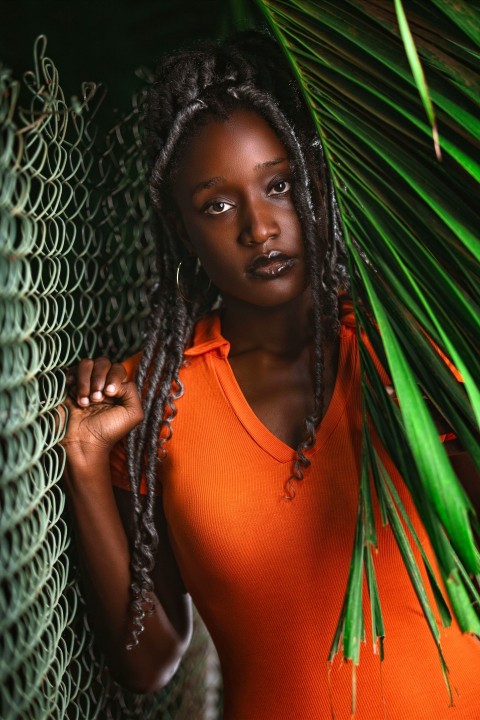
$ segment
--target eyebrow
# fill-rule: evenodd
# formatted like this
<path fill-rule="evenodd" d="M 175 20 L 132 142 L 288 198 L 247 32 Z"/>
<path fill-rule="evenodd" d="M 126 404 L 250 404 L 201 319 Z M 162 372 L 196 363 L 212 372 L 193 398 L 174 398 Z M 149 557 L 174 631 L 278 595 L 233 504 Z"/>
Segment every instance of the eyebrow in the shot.
<path fill-rule="evenodd" d="M 192 192 L 192 196 L 196 194 L 202 190 L 212 187 L 221 182 L 226 180 L 223 176 L 217 176 L 205 181 L 198 183 L 195 187 Z"/>
<path fill-rule="evenodd" d="M 261 169 L 275 166 L 289 160 L 288 159 L 287 157 L 280 157 L 275 159 L 264 162 L 256 165 L 254 169 L 257 170 Z"/>
<path fill-rule="evenodd" d="M 192 192 L 192 196 L 198 193 L 202 190 L 210 188 L 223 181 L 225 181 L 225 177 L 221 176 L 217 176 L 209 179 L 205 181 L 202 181 L 196 185 Z M 262 163 L 255 165 L 254 170 L 258 170 L 266 168 L 273 167 L 282 163 L 289 160 L 287 157 L 280 157 L 270 160 L 266 161 Z"/>

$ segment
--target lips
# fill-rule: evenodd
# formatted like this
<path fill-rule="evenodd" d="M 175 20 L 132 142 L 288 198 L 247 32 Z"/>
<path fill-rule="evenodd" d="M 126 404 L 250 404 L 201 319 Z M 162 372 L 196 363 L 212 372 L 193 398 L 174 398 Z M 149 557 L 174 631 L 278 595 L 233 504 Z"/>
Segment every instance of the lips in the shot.
<path fill-rule="evenodd" d="M 282 275 L 288 271 L 295 264 L 295 258 L 288 255 L 277 250 L 273 250 L 265 254 L 260 254 L 255 257 L 247 269 L 247 272 L 250 276 L 262 279 L 273 279 Z"/>

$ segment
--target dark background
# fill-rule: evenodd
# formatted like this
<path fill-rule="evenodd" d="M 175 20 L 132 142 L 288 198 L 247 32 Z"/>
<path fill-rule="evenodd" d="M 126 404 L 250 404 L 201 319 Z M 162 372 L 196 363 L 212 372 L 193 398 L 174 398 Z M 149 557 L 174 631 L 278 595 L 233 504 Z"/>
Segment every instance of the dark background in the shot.
<path fill-rule="evenodd" d="M 12 70 L 15 77 L 19 79 L 25 71 L 33 68 L 33 45 L 36 37 L 44 33 L 48 38 L 47 54 L 53 61 L 60 73 L 60 83 L 67 99 L 81 95 L 82 81 L 102 82 L 108 87 L 108 93 L 102 105 L 102 116 L 115 108 L 128 111 L 131 96 L 141 84 L 134 72 L 142 66 L 153 69 L 161 56 L 196 39 L 219 37 L 229 34 L 232 30 L 265 23 L 253 0 L 124 0 L 0 0 L 0 63 Z"/>

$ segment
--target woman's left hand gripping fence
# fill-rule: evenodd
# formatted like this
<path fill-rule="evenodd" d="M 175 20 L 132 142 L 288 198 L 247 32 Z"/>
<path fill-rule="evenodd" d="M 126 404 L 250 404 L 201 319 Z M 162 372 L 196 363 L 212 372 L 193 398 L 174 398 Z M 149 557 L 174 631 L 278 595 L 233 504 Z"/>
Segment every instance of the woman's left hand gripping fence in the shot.
<path fill-rule="evenodd" d="M 94 86 L 83 86 L 83 98 L 65 101 L 54 64 L 45 55 L 45 38 L 40 38 L 35 45 L 35 69 L 20 81 L 13 80 L 9 70 L 0 66 L 0 601 L 0 716 L 3 720 L 59 718 L 190 718 L 213 717 L 204 706 L 205 674 L 203 659 L 209 648 L 204 638 L 194 643 L 185 668 L 163 693 L 143 699 L 125 694 L 110 679 L 100 653 L 94 647 L 77 582 L 77 571 L 66 504 L 61 482 L 64 463 L 64 451 L 58 444 L 64 431 L 57 407 L 65 396 L 64 370 L 81 356 L 108 353 L 110 357 L 124 356 L 138 348 L 143 321 L 148 311 L 147 290 L 152 277 L 153 244 L 146 228 L 148 213 L 137 125 L 138 106 L 108 134 L 99 153 L 92 122 L 98 95 Z M 188 675 L 188 686 L 181 681 Z"/>

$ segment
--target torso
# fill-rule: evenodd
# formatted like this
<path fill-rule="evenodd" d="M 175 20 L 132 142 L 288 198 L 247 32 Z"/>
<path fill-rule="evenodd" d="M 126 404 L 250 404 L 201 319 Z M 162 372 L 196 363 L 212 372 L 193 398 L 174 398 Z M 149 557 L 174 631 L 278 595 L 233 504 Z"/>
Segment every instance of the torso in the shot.
<path fill-rule="evenodd" d="M 180 375 L 186 391 L 179 401 L 161 477 L 163 501 L 171 545 L 185 585 L 207 625 L 221 658 L 225 698 L 224 720 L 325 720 L 335 714 L 336 720 L 351 720 L 352 665 L 338 655 L 330 668 L 327 661 L 345 593 L 357 517 L 361 445 L 361 396 L 355 328 L 342 326 L 337 380 L 310 456 L 312 462 L 292 501 L 286 501 L 284 488 L 292 470 L 294 434 L 307 390 L 297 378 L 280 396 L 291 397 L 283 409 L 289 415 L 291 398 L 295 398 L 297 422 L 267 426 L 262 419 L 272 422 L 267 405 L 274 400 L 274 418 L 282 409 L 272 380 L 264 397 L 242 375 L 241 363 L 230 361 L 228 344 L 219 337 L 219 323 L 200 328 L 194 347 L 186 353 L 186 364 Z M 357 720 L 471 720 L 480 716 L 480 648 L 454 626 L 442 633 L 442 645 L 455 689 L 455 708 L 450 708 L 437 652 L 390 529 L 383 526 L 376 506 L 378 549 L 373 555 L 386 630 L 385 657 L 382 667 L 372 648 L 368 592 L 364 592 L 366 644 L 362 648 L 357 676 Z M 428 544 L 404 485 L 382 451 L 381 458 L 390 472 L 428 554 Z M 272 375 L 280 382 L 283 372 L 280 363 Z M 115 480 L 126 463 L 119 456 Z M 413 550 L 427 584 L 419 551 Z M 272 366 L 264 362 L 267 376 Z"/>
<path fill-rule="evenodd" d="M 258 350 L 229 357 L 229 362 L 238 384 L 244 396 L 254 413 L 270 432 L 291 448 L 296 449 L 305 438 L 305 418 L 314 411 L 312 373 L 312 348 L 308 346 L 298 353 L 280 356 Z M 329 404 L 333 393 L 338 363 L 338 337 L 325 346 L 323 401 L 322 416 Z"/>

